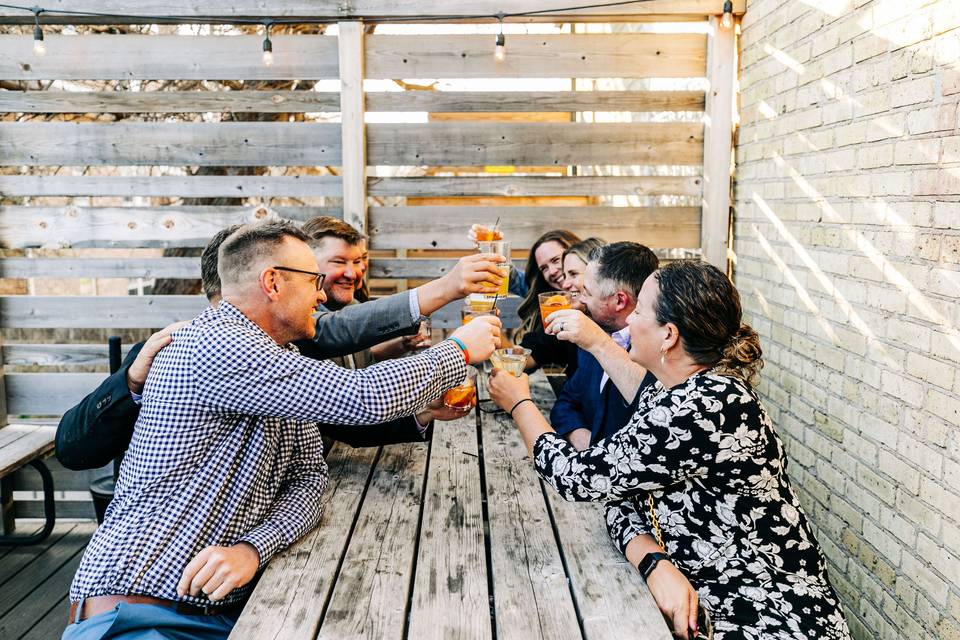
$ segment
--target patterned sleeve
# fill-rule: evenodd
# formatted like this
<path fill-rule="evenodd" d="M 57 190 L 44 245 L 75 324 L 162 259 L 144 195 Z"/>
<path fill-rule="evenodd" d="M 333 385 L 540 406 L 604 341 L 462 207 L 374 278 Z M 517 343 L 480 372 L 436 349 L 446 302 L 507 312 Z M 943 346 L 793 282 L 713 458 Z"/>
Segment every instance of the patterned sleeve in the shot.
<path fill-rule="evenodd" d="M 717 376 L 693 376 L 685 386 L 659 395 L 654 404 L 642 403 L 628 425 L 612 436 L 581 452 L 554 433 L 544 433 L 534 444 L 534 459 L 537 470 L 565 499 L 573 501 L 604 501 L 629 497 L 642 492 L 657 490 L 691 477 L 703 476 L 714 463 L 740 455 L 749 456 L 753 447 L 760 446 L 760 432 L 733 419 L 743 411 L 738 405 L 757 402 L 744 389 L 733 384 L 730 379 Z"/>
<path fill-rule="evenodd" d="M 651 529 L 636 497 L 617 500 L 611 500 L 604 505 L 607 530 L 613 541 L 619 548 L 622 553 L 626 553 L 626 547 L 632 539 L 639 535 L 651 533 Z"/>
<path fill-rule="evenodd" d="M 201 402 L 214 410 L 222 412 L 272 416 L 336 424 L 376 424 L 411 414 L 440 396 L 442 391 L 459 383 L 467 374 L 461 350 L 453 342 L 443 342 L 418 355 L 407 358 L 391 360 L 358 370 L 341 368 L 328 361 L 317 361 L 284 349 L 265 336 L 258 343 L 239 327 L 197 341 L 193 355 L 193 368 L 198 396 Z"/>
<path fill-rule="evenodd" d="M 311 425 L 297 432 L 299 441 L 297 451 L 285 472 L 285 482 L 262 522 L 238 541 L 247 542 L 256 548 L 260 556 L 260 570 L 278 552 L 292 544 L 318 524 L 321 516 L 321 498 L 328 480 L 328 468 L 324 458 L 320 434 L 316 426 Z"/>

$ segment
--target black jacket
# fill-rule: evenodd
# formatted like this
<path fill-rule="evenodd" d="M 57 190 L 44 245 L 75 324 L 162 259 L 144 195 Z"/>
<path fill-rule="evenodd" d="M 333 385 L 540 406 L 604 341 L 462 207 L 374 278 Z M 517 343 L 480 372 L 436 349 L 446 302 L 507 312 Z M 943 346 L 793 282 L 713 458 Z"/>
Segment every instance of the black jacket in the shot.
<path fill-rule="evenodd" d="M 110 376 L 94 391 L 63 415 L 57 429 L 55 444 L 56 456 L 64 467 L 74 470 L 92 469 L 102 467 L 124 452 L 129 445 L 141 406 L 132 400 L 126 381 L 127 371 L 144 345 L 142 341 L 134 345 L 116 373 Z M 422 436 L 413 416 L 407 416 L 376 425 L 320 425 L 322 435 L 355 447 L 379 446 L 404 442 L 419 442 L 431 439 L 433 430 L 432 422 Z M 308 352 L 303 354 L 309 357 L 314 355 Z"/>

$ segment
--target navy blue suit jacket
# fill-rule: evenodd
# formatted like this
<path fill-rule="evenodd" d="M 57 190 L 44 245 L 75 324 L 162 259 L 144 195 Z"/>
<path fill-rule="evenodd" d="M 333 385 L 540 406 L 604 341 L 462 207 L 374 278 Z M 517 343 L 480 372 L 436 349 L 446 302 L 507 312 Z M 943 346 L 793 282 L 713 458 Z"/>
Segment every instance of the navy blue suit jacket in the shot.
<path fill-rule="evenodd" d="M 550 417 L 551 425 L 559 435 L 564 436 L 578 428 L 588 428 L 591 432 L 591 445 L 613 435 L 628 422 L 636 407 L 635 397 L 632 402 L 627 402 L 613 383 L 608 380 L 601 393 L 600 384 L 604 372 L 598 361 L 588 352 L 580 349 L 578 355 L 578 365 L 575 373 L 564 385 L 551 411 Z M 641 384 L 637 396 L 648 385 L 654 382 L 655 378 L 648 372 Z"/>

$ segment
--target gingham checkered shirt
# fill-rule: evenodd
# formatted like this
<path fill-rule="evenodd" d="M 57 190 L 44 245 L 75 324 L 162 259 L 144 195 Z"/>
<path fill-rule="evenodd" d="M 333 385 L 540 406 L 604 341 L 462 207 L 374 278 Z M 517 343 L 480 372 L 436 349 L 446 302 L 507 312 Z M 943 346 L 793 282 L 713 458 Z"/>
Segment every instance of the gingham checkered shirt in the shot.
<path fill-rule="evenodd" d="M 179 597 L 175 589 L 187 563 L 208 545 L 229 546 L 245 540 L 259 551 L 262 568 L 269 559 L 315 526 L 320 516 L 320 497 L 328 479 L 317 422 L 348 424 L 373 424 L 412 413 L 464 378 L 467 369 L 458 346 L 446 341 L 417 356 L 390 361 L 356 371 L 301 356 L 291 344 L 283 348 L 227 301 L 205 311 L 174 335 L 173 342 L 157 355 L 145 385 L 142 407 L 107 516 L 85 551 L 70 591 L 71 601 L 97 595 L 141 595 L 206 604 L 205 597 Z M 232 603 L 246 597 L 249 587 L 233 590 L 222 603 Z"/>

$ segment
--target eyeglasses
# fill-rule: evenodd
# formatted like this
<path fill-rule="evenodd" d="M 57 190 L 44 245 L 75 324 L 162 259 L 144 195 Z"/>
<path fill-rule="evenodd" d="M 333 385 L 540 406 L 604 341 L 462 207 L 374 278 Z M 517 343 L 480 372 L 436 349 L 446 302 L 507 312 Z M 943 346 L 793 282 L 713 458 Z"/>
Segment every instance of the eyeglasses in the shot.
<path fill-rule="evenodd" d="M 280 266 L 272 266 L 276 270 L 312 275 L 315 280 L 316 291 L 320 291 L 322 287 L 325 277 L 324 273 L 310 271 Z"/>

